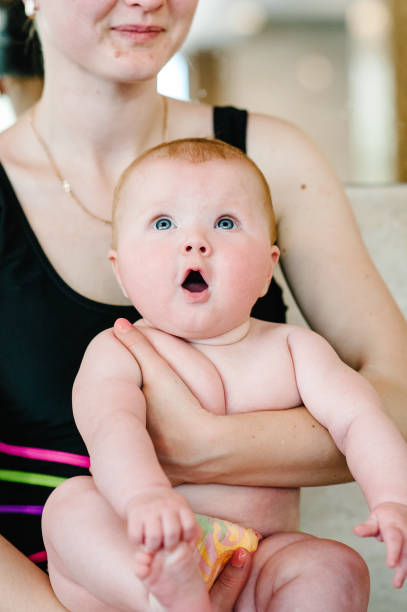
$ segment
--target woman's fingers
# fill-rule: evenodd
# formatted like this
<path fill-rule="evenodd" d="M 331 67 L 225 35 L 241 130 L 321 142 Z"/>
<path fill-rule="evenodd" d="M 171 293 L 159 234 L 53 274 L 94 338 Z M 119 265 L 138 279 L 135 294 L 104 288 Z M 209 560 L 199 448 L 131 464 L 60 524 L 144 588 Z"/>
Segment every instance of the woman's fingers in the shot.
<path fill-rule="evenodd" d="M 158 368 L 156 367 L 169 369 L 168 365 L 156 351 L 144 334 L 135 327 L 130 322 L 123 318 L 116 320 L 113 329 L 114 333 L 117 339 L 136 357 L 144 376 L 144 366 L 147 374 L 149 370 L 148 365 L 152 363 L 154 364 L 154 369 Z"/>
<path fill-rule="evenodd" d="M 157 399 L 161 399 L 161 404 L 168 408 L 168 399 L 175 393 L 180 393 L 181 388 L 184 394 L 193 397 L 189 390 L 166 361 L 155 349 L 147 337 L 138 329 L 132 325 L 125 319 L 119 319 L 115 322 L 113 330 L 116 337 L 123 344 L 124 344 L 137 360 L 142 371 L 143 383 L 143 391 L 147 396 L 147 400 L 150 401 L 150 395 Z"/>
<path fill-rule="evenodd" d="M 207 421 L 208 413 L 202 409 L 198 401 L 176 373 L 158 353 L 142 332 L 124 319 L 118 319 L 115 324 L 113 330 L 117 339 L 124 344 L 137 360 L 142 372 L 143 385 L 142 389 L 147 402 L 147 427 L 154 444 L 155 449 L 162 465 L 173 485 L 185 482 L 185 468 L 192 463 L 201 448 L 202 417 Z"/>
<path fill-rule="evenodd" d="M 213 609 L 213 612 L 232 612 L 236 602 L 247 581 L 250 572 L 252 560 L 252 555 L 243 549 L 238 549 L 217 579 L 210 592 L 210 598 Z"/>

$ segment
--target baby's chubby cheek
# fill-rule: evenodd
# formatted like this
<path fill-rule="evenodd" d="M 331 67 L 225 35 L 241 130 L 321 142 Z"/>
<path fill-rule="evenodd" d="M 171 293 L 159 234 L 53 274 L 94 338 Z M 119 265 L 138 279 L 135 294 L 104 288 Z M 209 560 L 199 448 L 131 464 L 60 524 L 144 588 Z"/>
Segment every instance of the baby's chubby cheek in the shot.
<path fill-rule="evenodd" d="M 228 278 L 228 283 L 231 288 L 244 299 L 252 300 L 256 301 L 263 292 L 265 286 L 271 277 L 271 258 L 267 248 L 259 248 L 257 244 L 253 244 L 252 248 L 246 248 L 236 252 L 229 260 L 225 274 Z"/>
<path fill-rule="evenodd" d="M 123 280 L 123 284 L 129 297 L 138 310 L 144 309 L 153 310 L 157 309 L 162 304 L 168 302 L 171 294 L 176 288 L 177 279 L 176 268 L 173 255 L 163 248 L 155 247 L 144 248 L 140 244 L 140 248 L 135 250 L 132 257 L 127 259 L 125 263 L 121 262 L 120 270 Z M 141 313 L 148 318 L 147 312 Z"/>

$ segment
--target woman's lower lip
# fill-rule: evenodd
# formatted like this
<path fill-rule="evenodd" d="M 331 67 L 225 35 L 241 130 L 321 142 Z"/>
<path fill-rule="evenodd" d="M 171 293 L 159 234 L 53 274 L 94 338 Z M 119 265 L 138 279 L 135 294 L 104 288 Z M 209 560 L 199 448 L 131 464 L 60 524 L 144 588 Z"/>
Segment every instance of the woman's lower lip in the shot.
<path fill-rule="evenodd" d="M 142 43 L 151 41 L 158 37 L 163 32 L 162 30 L 152 31 L 139 31 L 128 29 L 130 30 L 122 29 L 112 29 L 112 32 L 119 37 L 123 39 L 127 39 Z"/>

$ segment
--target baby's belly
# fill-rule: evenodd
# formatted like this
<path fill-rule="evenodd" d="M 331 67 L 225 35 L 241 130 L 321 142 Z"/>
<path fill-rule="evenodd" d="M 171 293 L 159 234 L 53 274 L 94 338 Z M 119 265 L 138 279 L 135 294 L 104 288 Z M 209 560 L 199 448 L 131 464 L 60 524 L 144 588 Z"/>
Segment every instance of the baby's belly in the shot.
<path fill-rule="evenodd" d="M 235 522 L 243 526 L 254 528 L 264 536 L 280 531 L 293 531 L 299 529 L 299 489 L 268 488 L 258 487 L 218 485 L 182 485 L 176 488 L 189 502 L 194 512 L 224 519 Z"/>

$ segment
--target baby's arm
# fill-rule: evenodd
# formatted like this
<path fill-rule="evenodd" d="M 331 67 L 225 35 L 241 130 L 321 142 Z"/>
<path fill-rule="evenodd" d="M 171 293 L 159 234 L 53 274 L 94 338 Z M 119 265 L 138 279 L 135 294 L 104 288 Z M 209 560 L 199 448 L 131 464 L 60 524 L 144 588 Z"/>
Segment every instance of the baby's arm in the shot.
<path fill-rule="evenodd" d="M 382 410 L 380 401 L 374 389 L 363 377 L 343 363 L 329 344 L 320 336 L 308 330 L 297 328 L 290 328 L 287 339 L 294 366 L 298 389 L 305 405 L 312 415 L 329 430 L 339 449 L 345 454 L 350 471 L 359 484 L 367 500 L 371 513 L 366 523 L 356 528 L 355 533 L 361 536 L 375 536 L 385 541 L 387 549 L 387 564 L 396 568 L 394 586 L 401 587 L 407 574 L 407 446 L 399 432 Z"/>
<path fill-rule="evenodd" d="M 146 404 L 141 388 L 141 375 L 137 362 L 114 337 L 110 329 L 96 336 L 87 349 L 74 385 L 73 396 L 73 408 L 76 423 L 89 451 L 92 473 L 96 486 L 120 516 L 127 521 L 129 536 L 135 545 L 145 545 L 146 551 L 155 551 L 162 547 L 173 548 L 180 540 L 191 541 L 198 537 L 198 529 L 194 516 L 185 499 L 173 490 L 158 461 L 150 438 L 146 430 Z"/>

